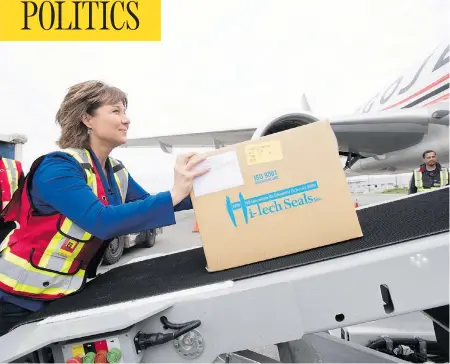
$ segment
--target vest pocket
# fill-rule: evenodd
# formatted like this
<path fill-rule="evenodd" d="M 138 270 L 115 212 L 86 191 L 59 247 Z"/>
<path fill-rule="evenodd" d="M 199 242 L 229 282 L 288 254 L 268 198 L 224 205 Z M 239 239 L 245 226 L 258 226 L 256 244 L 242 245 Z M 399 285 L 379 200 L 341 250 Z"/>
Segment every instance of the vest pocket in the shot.
<path fill-rule="evenodd" d="M 56 253 L 50 254 L 44 252 L 40 258 L 35 254 L 35 249 L 33 248 L 30 253 L 30 264 L 36 269 L 68 276 L 75 275 L 81 268 L 81 262 L 73 259 L 69 257 L 64 257 Z"/>
<path fill-rule="evenodd" d="M 70 288 L 73 279 L 77 278 L 76 276 L 70 277 L 71 276 L 52 275 L 48 275 L 42 272 L 37 272 L 31 268 L 34 265 L 30 264 L 22 270 L 20 275 L 14 288 L 15 291 L 21 292 L 25 292 L 33 294 L 48 294 L 52 295 L 65 294 Z"/>

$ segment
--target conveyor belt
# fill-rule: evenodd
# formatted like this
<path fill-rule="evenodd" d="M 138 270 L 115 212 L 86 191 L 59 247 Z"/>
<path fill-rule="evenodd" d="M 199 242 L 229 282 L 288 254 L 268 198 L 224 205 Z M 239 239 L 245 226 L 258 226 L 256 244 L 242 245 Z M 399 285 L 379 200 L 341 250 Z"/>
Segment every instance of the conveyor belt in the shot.
<path fill-rule="evenodd" d="M 406 198 L 363 209 L 357 211 L 364 235 L 363 237 L 291 255 L 220 272 L 208 273 L 205 269 L 206 263 L 202 248 L 195 249 L 122 266 L 114 269 L 89 282 L 82 292 L 48 304 L 42 312 L 31 315 L 26 322 L 44 319 L 49 316 L 118 303 L 229 280 L 238 280 L 357 253 L 390 245 L 442 232 L 449 231 L 449 189 L 445 188 L 431 193 L 419 194 Z"/>

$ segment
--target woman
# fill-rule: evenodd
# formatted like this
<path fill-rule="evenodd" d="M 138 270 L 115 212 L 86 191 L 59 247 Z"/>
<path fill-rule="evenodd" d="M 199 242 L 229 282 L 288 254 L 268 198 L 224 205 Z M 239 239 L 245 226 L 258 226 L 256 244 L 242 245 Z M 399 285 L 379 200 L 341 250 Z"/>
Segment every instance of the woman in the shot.
<path fill-rule="evenodd" d="M 11 201 L 2 213 L 5 223 L 16 221 L 16 226 L 1 243 L 0 252 L 0 336 L 31 312 L 40 310 L 44 303 L 77 292 L 83 288 L 87 278 L 95 277 L 105 249 L 114 237 L 175 224 L 174 212 L 193 208 L 189 196 L 194 178 L 204 174 L 209 170 L 193 171 L 193 167 L 204 159 L 190 154 L 178 157 L 175 165 L 174 184 L 172 190 L 150 195 L 134 181 L 121 162 L 110 157 L 112 150 L 126 142 L 130 122 L 126 114 L 128 102 L 126 95 L 120 90 L 98 81 L 87 81 L 70 88 L 57 113 L 56 118 L 61 127 L 61 136 L 58 142 L 61 151 L 50 153 L 39 158 L 34 162 L 24 182 L 14 195 Z"/>

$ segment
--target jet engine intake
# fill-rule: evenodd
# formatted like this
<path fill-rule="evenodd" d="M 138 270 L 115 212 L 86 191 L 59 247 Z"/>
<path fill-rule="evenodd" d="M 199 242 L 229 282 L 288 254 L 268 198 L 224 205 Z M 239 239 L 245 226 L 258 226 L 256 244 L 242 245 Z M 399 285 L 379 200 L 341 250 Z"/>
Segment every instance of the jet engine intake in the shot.
<path fill-rule="evenodd" d="M 285 114 L 273 120 L 267 124 L 257 129 L 253 135 L 252 139 L 257 139 L 261 137 L 273 134 L 294 128 L 306 125 L 319 120 L 316 116 L 306 113 L 291 113 L 289 114 Z"/>

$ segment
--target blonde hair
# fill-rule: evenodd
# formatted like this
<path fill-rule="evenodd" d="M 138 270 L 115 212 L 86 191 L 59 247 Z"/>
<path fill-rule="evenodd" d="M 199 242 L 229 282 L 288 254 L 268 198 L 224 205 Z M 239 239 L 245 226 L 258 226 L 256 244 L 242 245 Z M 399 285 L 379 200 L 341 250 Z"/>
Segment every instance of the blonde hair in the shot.
<path fill-rule="evenodd" d="M 61 135 L 56 144 L 61 148 L 85 148 L 89 147 L 89 138 L 88 129 L 82 121 L 83 117 L 88 114 L 93 115 L 96 109 L 104 105 L 117 103 L 121 102 L 126 108 L 128 104 L 128 100 L 126 95 L 122 90 L 99 81 L 86 81 L 70 87 L 56 114 L 56 122 L 61 126 Z"/>

